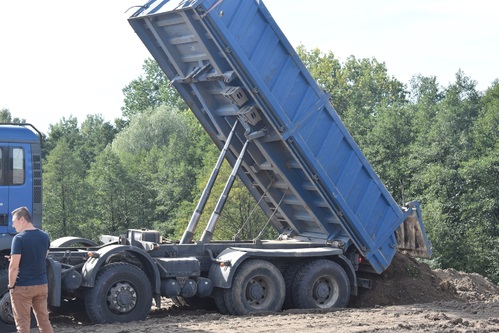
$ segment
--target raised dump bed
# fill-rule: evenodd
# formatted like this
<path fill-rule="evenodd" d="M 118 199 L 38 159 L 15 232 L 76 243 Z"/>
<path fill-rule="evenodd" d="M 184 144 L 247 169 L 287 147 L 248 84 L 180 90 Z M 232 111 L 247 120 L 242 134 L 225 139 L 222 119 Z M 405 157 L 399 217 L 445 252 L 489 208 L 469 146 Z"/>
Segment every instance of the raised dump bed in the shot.
<path fill-rule="evenodd" d="M 319 88 L 261 1 L 253 0 L 160 1 L 151 1 L 137 11 L 128 21 L 219 148 L 223 147 L 233 126 L 237 122 L 234 138 L 230 142 L 227 159 L 234 165 L 246 142 L 249 141 L 238 175 L 258 201 L 283 239 L 305 240 L 345 248 L 355 245 L 378 273 L 389 267 L 398 245 L 408 250 L 415 250 L 425 257 L 430 252 L 417 203 L 400 208 L 388 192 L 348 132 L 329 101 L 329 96 Z M 394 233 L 409 216 L 407 226 L 399 229 L 399 241 Z"/>

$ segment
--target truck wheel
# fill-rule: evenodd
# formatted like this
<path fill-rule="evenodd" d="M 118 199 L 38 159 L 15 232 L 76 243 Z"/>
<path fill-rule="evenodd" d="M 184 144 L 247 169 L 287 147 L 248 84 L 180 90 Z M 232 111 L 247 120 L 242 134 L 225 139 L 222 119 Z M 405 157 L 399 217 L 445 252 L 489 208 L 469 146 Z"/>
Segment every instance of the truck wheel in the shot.
<path fill-rule="evenodd" d="M 233 279 L 232 288 L 224 290 L 224 296 L 225 304 L 230 314 L 239 315 L 244 315 L 259 312 L 272 312 L 279 311 L 282 307 L 285 296 L 285 285 L 283 276 L 280 272 L 274 265 L 267 261 L 258 259 L 253 259 L 242 263 L 237 270 Z"/>
<path fill-rule="evenodd" d="M 152 288 L 147 276 L 139 267 L 126 263 L 112 263 L 101 268 L 98 273 L 94 286 L 86 291 L 84 299 L 86 311 L 91 321 L 97 323 L 127 322 L 141 320 L 145 320 L 152 306 Z"/>
<path fill-rule="evenodd" d="M 292 295 L 294 306 L 301 309 L 305 309 L 322 308 L 322 309 L 346 307 L 349 301 L 350 295 L 350 282 L 345 270 L 338 264 L 329 260 L 321 259 L 312 262 L 301 267 L 296 274 L 292 286 Z"/>
<path fill-rule="evenodd" d="M 11 305 L 10 294 L 8 288 L 8 270 L 0 270 L 0 332 L 16 332 L 16 327 L 12 310 Z M 37 326 L 37 322 L 35 317 L 33 311 L 31 311 L 31 328 L 35 328 Z"/>
<path fill-rule="evenodd" d="M 213 298 L 215 302 L 217 308 L 220 313 L 224 315 L 230 314 L 230 313 L 225 303 L 224 297 L 225 289 L 215 287 L 213 290 Z"/>
<path fill-rule="evenodd" d="M 292 300 L 292 292 L 293 288 L 292 285 L 295 277 L 298 271 L 305 263 L 303 261 L 300 261 L 293 263 L 287 267 L 285 271 L 283 276 L 285 281 L 286 291 L 285 300 L 283 306 L 284 309 L 290 309 L 295 307 Z"/>
<path fill-rule="evenodd" d="M 9 265 L 9 261 L 6 257 L 5 259 L 5 255 L 11 255 L 8 253 L 6 254 L 0 253 L 0 270 L 7 269 L 8 269 Z"/>

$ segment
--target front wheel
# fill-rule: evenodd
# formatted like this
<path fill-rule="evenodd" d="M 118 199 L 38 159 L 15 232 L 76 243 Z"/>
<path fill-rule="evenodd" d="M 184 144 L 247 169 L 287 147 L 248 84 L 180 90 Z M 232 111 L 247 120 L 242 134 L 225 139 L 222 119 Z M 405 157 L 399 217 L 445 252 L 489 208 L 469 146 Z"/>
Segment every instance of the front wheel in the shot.
<path fill-rule="evenodd" d="M 309 263 L 301 267 L 296 274 L 293 280 L 292 289 L 292 298 L 294 306 L 298 308 L 305 309 L 321 308 L 322 309 L 346 307 L 349 301 L 350 295 L 350 281 L 344 269 L 338 264 L 329 260 L 321 259 Z"/>
<path fill-rule="evenodd" d="M 119 262 L 107 265 L 100 269 L 93 287 L 87 290 L 85 296 L 85 307 L 88 315 L 92 322 L 97 323 L 127 322 L 141 320 L 145 320 L 150 311 L 152 304 L 152 288 L 147 276 L 139 267 L 126 263 Z"/>
<path fill-rule="evenodd" d="M 16 327 L 14 318 L 11 306 L 11 302 L 10 295 L 8 288 L 8 270 L 0 270 L 0 332 L 16 332 Z M 37 324 L 33 311 L 31 311 L 31 328 L 36 328 Z"/>
<path fill-rule="evenodd" d="M 229 310 L 226 305 L 225 302 L 225 295 L 226 289 L 219 288 L 215 287 L 212 294 L 214 301 L 219 312 L 224 315 L 230 314 Z"/>
<path fill-rule="evenodd" d="M 285 283 L 282 275 L 276 266 L 267 261 L 258 259 L 251 259 L 241 264 L 236 273 L 232 284 L 232 288 L 224 290 L 224 295 L 225 305 L 230 313 L 236 315 L 244 315 L 259 312 L 273 312 L 281 310 L 285 296 Z"/>

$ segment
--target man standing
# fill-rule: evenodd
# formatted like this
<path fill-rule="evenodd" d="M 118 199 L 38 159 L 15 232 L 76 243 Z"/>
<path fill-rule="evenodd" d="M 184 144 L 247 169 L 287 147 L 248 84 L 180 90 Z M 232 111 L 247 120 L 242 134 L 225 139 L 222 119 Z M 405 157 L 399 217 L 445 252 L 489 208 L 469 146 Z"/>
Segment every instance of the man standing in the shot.
<path fill-rule="evenodd" d="M 9 271 L 9 287 L 12 304 L 12 308 L 18 333 L 30 333 L 31 308 L 32 307 L 38 323 L 39 331 L 45 333 L 53 333 L 53 329 L 50 322 L 47 302 L 48 298 L 48 282 L 46 268 L 46 258 L 50 244 L 49 235 L 33 226 L 29 210 L 25 207 L 16 208 L 12 213 L 13 225 L 17 232 L 12 241 Z"/>

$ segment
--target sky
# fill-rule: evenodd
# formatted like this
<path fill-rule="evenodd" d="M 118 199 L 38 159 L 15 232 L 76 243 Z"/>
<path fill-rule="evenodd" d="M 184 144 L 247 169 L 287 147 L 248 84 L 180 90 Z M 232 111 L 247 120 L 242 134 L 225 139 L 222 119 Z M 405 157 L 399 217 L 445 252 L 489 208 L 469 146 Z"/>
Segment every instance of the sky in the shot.
<path fill-rule="evenodd" d="M 145 4 L 147 0 L 44 0 L 4 1 L 0 2 L 0 109 L 8 109 L 14 117 L 23 118 L 47 134 L 50 126 L 70 117 L 77 117 L 79 124 L 89 115 L 102 115 L 105 120 L 111 122 L 120 115 L 124 96 L 121 89 L 141 75 L 143 62 L 150 55 L 126 20 L 137 10 L 129 7 Z M 379 62 L 384 62 L 389 74 L 405 84 L 415 75 L 434 76 L 443 87 L 455 81 L 455 74 L 459 70 L 476 82 L 478 90 L 485 91 L 499 75 L 499 13 L 493 1 L 487 0 L 369 0 L 342 1 L 332 0 L 262 0 L 294 48 L 302 43 L 307 49 L 319 48 L 324 53 L 331 51 L 342 63 L 351 55 L 357 58 L 374 58 Z"/>

